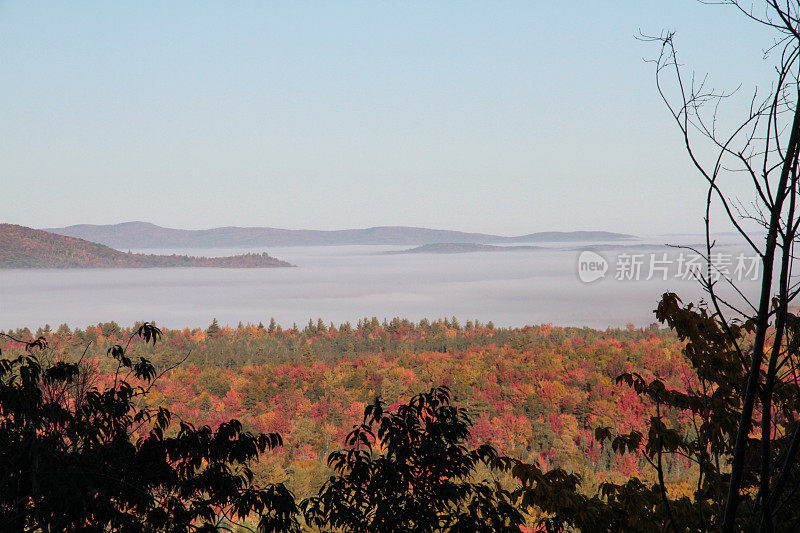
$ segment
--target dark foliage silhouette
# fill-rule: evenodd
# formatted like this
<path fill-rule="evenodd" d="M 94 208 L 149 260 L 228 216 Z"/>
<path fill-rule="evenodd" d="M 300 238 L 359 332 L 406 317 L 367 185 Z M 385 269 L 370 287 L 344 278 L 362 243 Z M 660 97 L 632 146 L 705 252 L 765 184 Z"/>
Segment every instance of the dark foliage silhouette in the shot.
<path fill-rule="evenodd" d="M 47 347 L 44 337 L 25 343 L 25 352 L 14 358 L 0 358 L 0 531 L 226 531 L 233 523 L 255 520 L 262 531 L 284 531 L 298 529 L 293 495 L 280 483 L 261 488 L 252 484 L 250 464 L 266 451 L 282 444 L 279 434 L 252 434 L 244 431 L 239 421 L 231 420 L 214 430 L 207 426 L 197 428 L 182 420 L 175 426 L 171 412 L 163 408 L 147 408 L 145 398 L 157 376 L 154 366 L 142 356 L 135 362 L 125 354 L 135 336 L 155 344 L 162 332 L 152 324 L 144 323 L 131 336 L 126 346 L 114 345 L 107 353 L 118 363 L 113 385 L 101 389 L 93 384 L 85 366 L 79 363 L 57 362 L 43 367 L 37 354 Z"/>
<path fill-rule="evenodd" d="M 464 411 L 450 404 L 450 393 L 448 387 L 439 387 L 414 397 L 391 412 L 386 411 L 379 398 L 365 409 L 363 421 L 346 438 L 346 450 L 331 453 L 327 463 L 336 472 L 321 489 L 318 495 L 302 502 L 306 518 L 311 524 L 351 532 L 454 531 L 467 532 L 517 530 L 514 526 L 522 522 L 522 516 L 507 500 L 507 493 L 487 482 L 473 482 L 479 464 L 488 464 L 497 458 L 496 450 L 487 444 L 470 450 L 465 443 L 472 424 Z"/>

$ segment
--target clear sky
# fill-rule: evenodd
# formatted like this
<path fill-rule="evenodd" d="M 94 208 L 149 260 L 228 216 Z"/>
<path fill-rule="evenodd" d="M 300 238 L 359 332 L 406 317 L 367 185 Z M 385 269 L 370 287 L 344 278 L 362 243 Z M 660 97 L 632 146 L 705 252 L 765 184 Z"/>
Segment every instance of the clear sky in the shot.
<path fill-rule="evenodd" d="M 682 61 L 701 73 L 710 72 L 717 87 L 751 89 L 758 79 L 768 79 L 769 69 L 762 59 L 769 35 L 729 7 L 707 6 L 691 0 L 588 2 L 303 2 L 42 2 L 0 1 L 0 220 L 36 227 L 143 220 L 171 227 L 203 228 L 227 225 L 333 229 L 388 225 L 409 225 L 510 234 L 538 231 L 591 229 L 643 233 L 701 231 L 704 186 L 688 164 L 678 134 L 655 91 L 653 67 L 642 60 L 657 53 L 656 47 L 634 40 L 635 33 L 674 29 Z"/>

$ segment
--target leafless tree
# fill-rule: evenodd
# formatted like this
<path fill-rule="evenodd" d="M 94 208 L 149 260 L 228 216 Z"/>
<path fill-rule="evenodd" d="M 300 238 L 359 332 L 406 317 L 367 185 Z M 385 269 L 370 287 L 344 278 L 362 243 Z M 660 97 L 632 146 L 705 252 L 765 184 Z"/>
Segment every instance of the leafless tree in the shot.
<path fill-rule="evenodd" d="M 800 447 L 800 424 L 778 423 L 775 402 L 776 386 L 791 383 L 795 395 L 800 396 L 797 384 L 800 329 L 790 307 L 800 291 L 800 284 L 793 272 L 793 250 L 800 224 L 797 202 L 798 190 L 798 146 L 800 142 L 800 109 L 798 105 L 798 80 L 800 73 L 800 1 L 779 2 L 768 0 L 757 5 L 733 0 L 715 3 L 730 5 L 757 24 L 768 27 L 776 36 L 764 56 L 776 64 L 772 86 L 755 90 L 744 115 L 733 127 L 723 127 L 722 111 L 740 96 L 711 89 L 707 79 L 691 75 L 679 62 L 672 33 L 640 38 L 660 44 L 660 53 L 654 61 L 658 91 L 681 132 L 689 158 L 707 184 L 704 255 L 709 266 L 698 278 L 707 294 L 709 307 L 732 339 L 746 380 L 730 465 L 730 476 L 722 516 L 722 532 L 732 532 L 737 528 L 750 437 L 759 435 L 758 490 L 750 512 L 759 517 L 760 531 L 770 532 L 786 497 L 791 468 L 795 465 Z M 712 213 L 720 213 L 759 258 L 762 275 L 758 297 L 749 299 L 733 280 L 715 272 L 711 259 L 715 243 L 712 231 Z M 746 344 L 731 333 L 731 324 L 749 321 L 754 333 Z M 752 185 L 753 201 L 743 202 L 733 192 L 744 180 Z"/>

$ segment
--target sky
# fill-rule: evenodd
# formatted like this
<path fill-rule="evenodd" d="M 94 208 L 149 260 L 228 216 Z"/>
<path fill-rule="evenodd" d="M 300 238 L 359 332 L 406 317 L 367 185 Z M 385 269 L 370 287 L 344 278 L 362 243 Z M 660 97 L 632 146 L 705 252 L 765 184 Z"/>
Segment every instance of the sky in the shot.
<path fill-rule="evenodd" d="M 771 35 L 730 8 L 686 0 L 578 2 L 305 2 L 30 2 L 0 1 L 0 221 L 42 228 L 84 223 L 107 224 L 141 219 L 168 227 L 194 229 L 233 225 L 320 229 L 405 225 L 514 235 L 538 231 L 602 230 L 644 234 L 702 231 L 705 186 L 686 158 L 679 133 L 656 92 L 653 65 L 643 60 L 657 55 L 657 46 L 637 40 L 635 34 L 674 30 L 682 63 L 701 74 L 708 72 L 716 87 L 748 91 L 770 79 L 770 64 L 762 59 Z"/>

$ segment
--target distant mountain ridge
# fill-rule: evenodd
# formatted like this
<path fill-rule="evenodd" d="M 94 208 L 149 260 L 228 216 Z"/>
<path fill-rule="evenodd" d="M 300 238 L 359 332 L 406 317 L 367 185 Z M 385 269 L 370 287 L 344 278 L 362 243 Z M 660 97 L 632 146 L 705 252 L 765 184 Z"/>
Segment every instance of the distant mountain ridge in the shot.
<path fill-rule="evenodd" d="M 60 235 L 50 232 L 12 224 L 0 224 L 0 268 L 105 268 L 180 267 L 266 268 L 273 267 L 288 267 L 292 265 L 263 253 L 254 253 L 225 257 L 197 257 L 182 255 L 155 255 L 124 253 L 104 245 L 74 237 Z"/>
<path fill-rule="evenodd" d="M 510 252 L 521 251 L 542 250 L 547 248 L 536 246 L 521 245 L 511 246 L 504 246 L 470 243 L 439 243 L 435 244 L 428 244 L 405 250 L 391 251 L 383 252 L 384 255 L 421 254 L 453 254 L 479 252 Z"/>
<path fill-rule="evenodd" d="M 616 241 L 630 240 L 636 237 L 631 235 L 601 231 L 543 232 L 511 237 L 487 234 L 402 226 L 390 226 L 342 230 L 295 230 L 265 227 L 222 227 L 203 230 L 188 230 L 168 228 L 145 222 L 128 222 L 114 225 L 76 225 L 60 228 L 47 228 L 43 230 L 61 235 L 79 238 L 117 248 L 201 248 L 279 246 L 358 245 L 419 245 L 443 243 L 474 243 L 479 244 L 535 242 Z"/>

